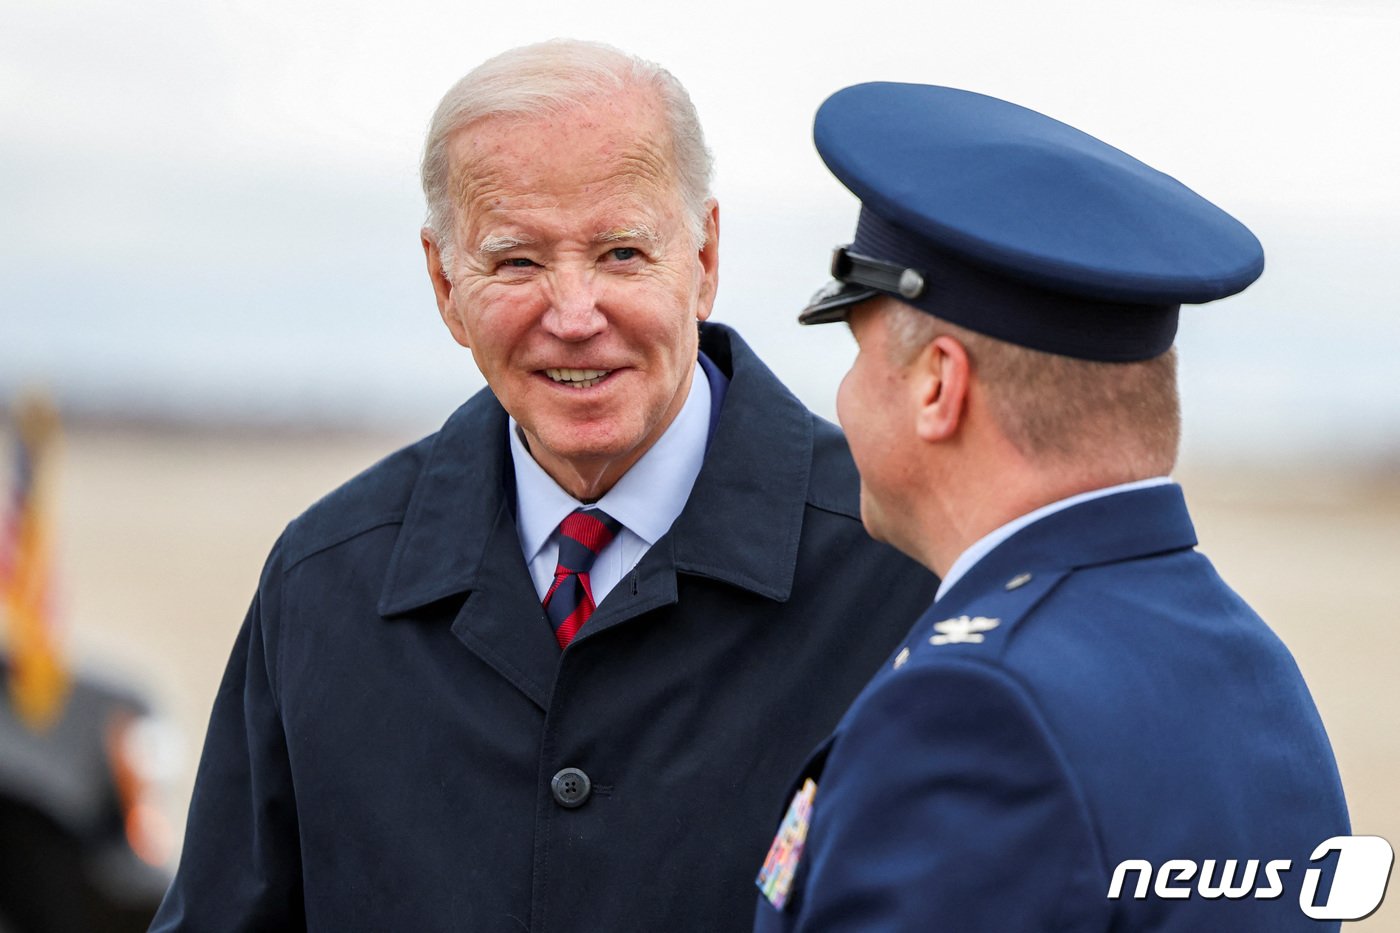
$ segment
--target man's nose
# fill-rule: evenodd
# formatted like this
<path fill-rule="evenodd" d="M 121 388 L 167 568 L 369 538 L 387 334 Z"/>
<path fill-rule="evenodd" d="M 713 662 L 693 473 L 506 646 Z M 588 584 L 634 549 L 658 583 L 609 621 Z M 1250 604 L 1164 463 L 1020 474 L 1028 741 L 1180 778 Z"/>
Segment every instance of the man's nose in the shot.
<path fill-rule="evenodd" d="M 547 332 L 563 340 L 582 341 L 598 334 L 606 327 L 606 318 L 597 305 L 596 284 L 590 271 L 567 268 L 552 270 L 549 276 L 547 297 L 549 305 L 542 322 Z"/>

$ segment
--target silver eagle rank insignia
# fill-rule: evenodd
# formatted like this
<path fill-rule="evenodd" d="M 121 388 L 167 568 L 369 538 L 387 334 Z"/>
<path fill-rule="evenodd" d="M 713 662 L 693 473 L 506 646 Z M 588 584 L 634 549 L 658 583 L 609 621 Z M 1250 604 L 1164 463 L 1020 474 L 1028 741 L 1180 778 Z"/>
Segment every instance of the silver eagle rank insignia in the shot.
<path fill-rule="evenodd" d="M 985 639 L 983 633 L 999 626 L 1000 619 L 977 616 L 973 617 L 964 615 L 935 623 L 933 627 L 936 634 L 929 638 L 929 644 L 936 646 L 963 643 L 982 643 Z"/>

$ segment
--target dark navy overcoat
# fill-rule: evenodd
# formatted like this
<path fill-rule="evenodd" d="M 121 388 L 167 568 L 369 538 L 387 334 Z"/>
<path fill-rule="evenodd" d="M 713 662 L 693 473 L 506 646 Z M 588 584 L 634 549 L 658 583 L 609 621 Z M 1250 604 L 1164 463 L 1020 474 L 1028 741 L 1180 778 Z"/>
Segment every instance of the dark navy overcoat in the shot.
<path fill-rule="evenodd" d="M 931 607 L 800 773 L 816 783 L 807 836 L 781 910 L 759 897 L 756 930 L 837 933 L 952 931 L 960 933 L 1131 933 L 1313 933 L 1338 927 L 1309 919 L 1300 908 L 1303 883 L 1314 847 L 1349 828 L 1336 762 L 1314 704 L 1289 651 L 1199 554 L 1180 486 L 1165 485 L 1096 498 L 1042 518 L 995 547 Z M 1145 897 L 1136 897 L 1143 868 L 1126 874 L 1117 899 L 1108 897 L 1116 867 L 1129 859 L 1151 866 Z M 1266 871 L 1268 861 L 1288 862 L 1275 892 Z M 1158 894 L 1159 869 L 1173 859 L 1193 864 L 1175 866 Z"/>
<path fill-rule="evenodd" d="M 471 399 L 432 437 L 392 455 L 319 502 L 288 526 L 270 556 L 217 697 L 196 784 L 181 865 L 153 929 L 214 931 L 718 931 L 747 929 L 752 919 L 752 878 L 770 839 L 768 820 L 791 776 L 927 604 L 937 581 L 926 571 L 866 537 L 859 521 L 857 476 L 839 431 L 806 411 L 732 331 L 706 324 L 701 348 L 731 380 L 702 470 L 676 524 L 607 596 L 580 635 L 561 655 L 529 578 L 516 531 L 505 413 L 488 390 Z M 554 777 L 573 768 L 571 780 L 563 803 Z"/>

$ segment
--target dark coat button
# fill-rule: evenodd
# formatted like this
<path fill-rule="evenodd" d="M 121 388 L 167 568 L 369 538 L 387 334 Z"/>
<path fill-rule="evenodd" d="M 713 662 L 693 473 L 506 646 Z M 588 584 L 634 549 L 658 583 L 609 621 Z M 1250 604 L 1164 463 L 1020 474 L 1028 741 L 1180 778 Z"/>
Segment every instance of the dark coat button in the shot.
<path fill-rule="evenodd" d="M 554 798 L 559 805 L 568 808 L 576 808 L 585 803 L 591 794 L 591 781 L 586 773 L 576 768 L 566 768 L 561 770 L 552 778 L 551 787 Z"/>

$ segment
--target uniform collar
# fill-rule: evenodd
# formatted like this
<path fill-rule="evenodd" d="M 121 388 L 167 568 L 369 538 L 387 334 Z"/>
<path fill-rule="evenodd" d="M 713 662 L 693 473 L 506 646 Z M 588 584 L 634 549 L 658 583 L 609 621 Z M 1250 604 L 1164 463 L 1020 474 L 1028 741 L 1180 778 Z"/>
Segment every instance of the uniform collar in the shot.
<path fill-rule="evenodd" d="M 995 546 L 940 595 L 936 603 L 947 611 L 992 587 L 1001 587 L 1021 575 L 1050 570 L 1067 570 L 1127 560 L 1195 547 L 1197 540 L 1180 485 L 1170 482 L 1114 492 L 1063 506 L 1022 527 Z"/>
<path fill-rule="evenodd" d="M 960 554 L 945 574 L 935 597 L 935 601 L 952 588 L 961 577 L 985 556 L 1018 531 L 1054 513 L 1096 498 L 1171 483 L 1170 477 L 1162 476 L 1153 478 L 1114 485 L 1073 495 L 1045 505 L 1004 524 L 978 540 Z"/>
<path fill-rule="evenodd" d="M 779 601 L 791 594 L 810 475 L 813 425 L 810 415 L 734 332 L 721 324 L 701 324 L 701 349 L 730 380 L 708 451 L 688 502 L 658 546 L 670 538 L 675 570 L 720 580 Z M 489 541 L 498 522 L 508 521 L 513 528 L 514 473 L 507 441 L 507 416 L 488 387 L 456 410 L 437 435 L 414 489 L 388 567 L 379 605 L 381 615 L 395 615 L 478 587 Z"/>

